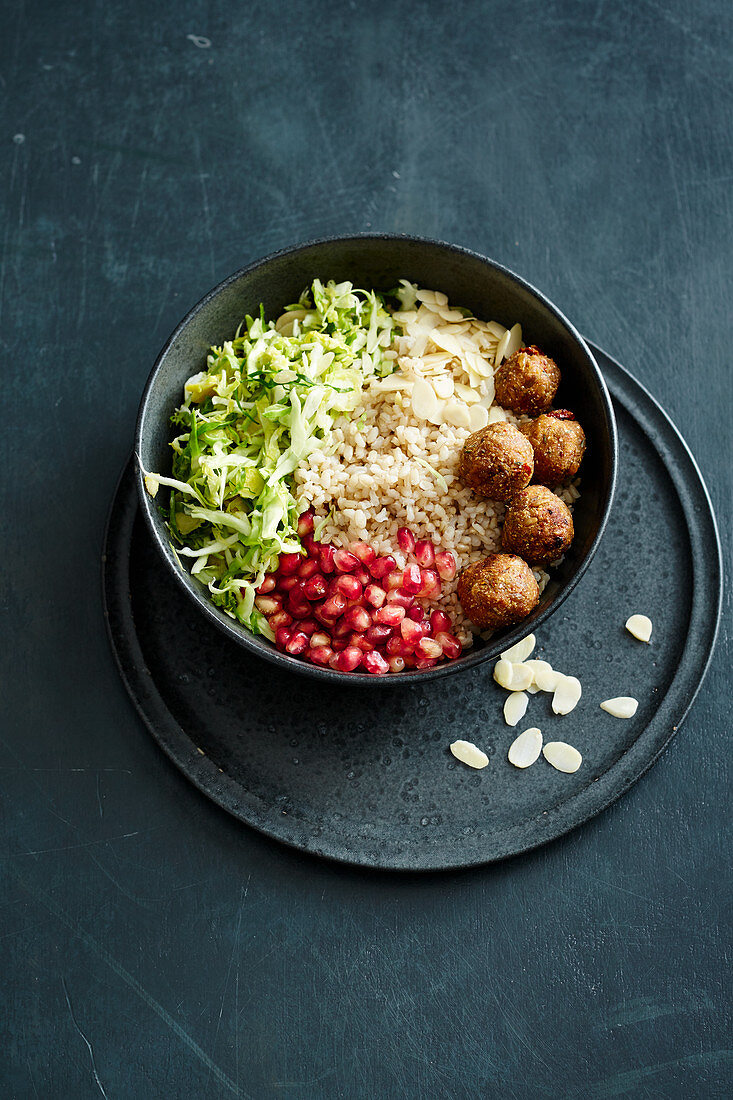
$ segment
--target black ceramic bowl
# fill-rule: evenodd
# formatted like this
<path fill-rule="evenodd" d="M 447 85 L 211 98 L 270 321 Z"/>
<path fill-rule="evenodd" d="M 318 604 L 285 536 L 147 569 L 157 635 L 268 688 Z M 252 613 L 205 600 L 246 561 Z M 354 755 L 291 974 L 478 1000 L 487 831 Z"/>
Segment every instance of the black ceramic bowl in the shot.
<path fill-rule="evenodd" d="M 605 526 L 613 496 L 617 459 L 616 425 L 608 392 L 595 360 L 577 330 L 543 295 L 505 268 L 473 252 L 446 243 L 407 236 L 369 235 L 319 240 L 273 254 L 235 273 L 206 295 L 184 318 L 161 351 L 146 385 L 139 410 L 135 447 L 144 469 L 165 474 L 171 470 L 170 417 L 181 400 L 185 380 L 204 366 L 208 348 L 231 337 L 246 314 L 255 315 L 263 302 L 266 317 L 275 318 L 284 305 L 297 299 L 314 278 L 348 280 L 360 287 L 389 290 L 402 278 L 445 292 L 451 302 L 472 309 L 478 318 L 494 319 L 508 326 L 520 321 L 526 344 L 535 343 L 559 364 L 563 377 L 555 404 L 573 409 L 585 428 L 589 444 L 582 468 L 581 495 L 574 508 L 575 539 L 561 566 L 554 570 L 535 611 L 518 625 L 494 635 L 488 643 L 480 642 L 458 659 L 429 668 L 376 677 L 363 673 L 341 673 L 321 668 L 278 651 L 268 640 L 254 635 L 211 603 L 206 589 L 182 569 L 172 551 L 163 518 L 145 489 L 140 469 L 137 476 L 142 513 L 164 560 L 199 612 L 220 627 L 229 638 L 263 658 L 306 675 L 333 682 L 389 684 L 445 676 L 490 659 L 538 627 L 559 606 L 580 579 L 593 556 Z"/>

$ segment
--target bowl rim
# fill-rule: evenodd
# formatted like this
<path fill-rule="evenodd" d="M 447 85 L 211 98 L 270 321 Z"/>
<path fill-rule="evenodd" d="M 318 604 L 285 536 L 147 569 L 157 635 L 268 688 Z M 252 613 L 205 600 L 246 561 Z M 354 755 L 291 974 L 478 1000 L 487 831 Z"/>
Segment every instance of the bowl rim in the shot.
<path fill-rule="evenodd" d="M 355 233 L 314 238 L 270 253 L 235 271 L 206 292 L 187 312 L 166 340 L 156 358 L 143 388 L 136 421 L 134 441 L 135 474 L 140 506 L 147 528 L 176 581 L 209 620 L 232 640 L 257 656 L 282 668 L 324 682 L 354 685 L 377 684 L 389 686 L 426 681 L 467 670 L 494 658 L 527 635 L 526 620 L 519 621 L 497 642 L 490 641 L 458 658 L 423 670 L 412 669 L 386 675 L 339 671 L 311 664 L 278 650 L 266 637 L 254 635 L 243 625 L 217 608 L 181 565 L 159 526 L 159 514 L 145 487 L 140 454 L 148 418 L 151 396 L 157 376 L 171 347 L 193 318 L 226 288 L 243 277 L 275 260 L 299 253 L 313 247 L 366 241 L 415 242 L 445 249 L 454 254 L 470 257 L 495 270 L 535 297 L 567 331 L 584 352 L 597 385 L 608 429 L 611 456 L 609 486 L 598 528 L 591 544 L 573 575 L 548 605 L 533 618 L 530 632 L 535 632 L 557 610 L 578 584 L 594 557 L 607 525 L 616 490 L 618 467 L 618 437 L 614 411 L 605 379 L 588 344 L 568 318 L 535 286 L 502 264 L 472 249 L 436 238 L 400 233 Z"/>

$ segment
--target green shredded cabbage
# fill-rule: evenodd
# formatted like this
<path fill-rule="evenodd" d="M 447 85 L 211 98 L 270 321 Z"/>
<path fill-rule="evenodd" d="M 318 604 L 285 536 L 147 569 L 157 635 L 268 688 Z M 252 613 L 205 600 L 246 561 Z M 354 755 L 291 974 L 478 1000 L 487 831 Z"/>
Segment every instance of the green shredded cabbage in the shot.
<path fill-rule="evenodd" d="M 301 550 L 296 527 L 300 508 L 293 494 L 293 473 L 300 462 L 326 443 L 334 420 L 359 408 L 365 381 L 392 373 L 396 365 L 383 354 L 401 331 L 379 293 L 354 289 L 350 282 L 322 284 L 317 278 L 296 304 L 288 306 L 277 322 L 265 322 L 262 306 L 258 318 L 247 316 L 235 338 L 209 350 L 205 371 L 191 377 L 185 385 L 183 404 L 173 413 L 172 422 L 181 432 L 171 443 L 174 453 L 171 478 L 147 473 L 145 482 L 152 493 L 161 484 L 171 489 L 166 516 L 173 547 L 191 562 L 191 573 L 209 589 L 213 603 L 254 631 L 272 638 L 271 627 L 254 605 L 255 591 L 266 573 L 275 569 L 279 555 Z M 395 293 L 409 296 L 408 283 Z"/>

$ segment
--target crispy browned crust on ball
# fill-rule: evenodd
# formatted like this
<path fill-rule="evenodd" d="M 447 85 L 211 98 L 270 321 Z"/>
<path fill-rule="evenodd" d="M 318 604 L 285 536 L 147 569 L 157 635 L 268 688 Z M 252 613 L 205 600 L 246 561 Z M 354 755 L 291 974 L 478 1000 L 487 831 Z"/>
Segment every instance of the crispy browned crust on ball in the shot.
<path fill-rule="evenodd" d="M 558 418 L 552 414 L 542 414 L 533 421 L 521 425 L 520 430 L 532 445 L 534 457 L 534 472 L 533 481 L 551 488 L 574 477 L 578 470 L 586 450 L 586 438 L 582 426 L 574 419 Z"/>
<path fill-rule="evenodd" d="M 504 422 L 497 422 L 474 432 L 465 442 L 459 459 L 458 472 L 463 482 L 481 496 L 498 501 L 508 501 L 517 492 L 529 484 L 534 470 L 533 448 L 530 442 L 514 425 Z"/>
<path fill-rule="evenodd" d="M 560 382 L 560 370 L 552 359 L 545 355 L 535 346 L 520 349 L 502 363 L 495 374 L 495 399 L 502 407 L 511 409 L 514 413 L 535 416 L 550 407 Z"/>
<path fill-rule="evenodd" d="M 457 591 L 465 614 L 482 630 L 495 630 L 515 623 L 526 617 L 539 602 L 539 587 L 531 570 L 524 560 L 512 554 L 493 554 L 465 568 L 459 576 Z"/>
<path fill-rule="evenodd" d="M 572 515 L 563 501 L 543 485 L 531 485 L 516 495 L 507 509 L 502 534 L 502 548 L 509 553 L 517 554 L 532 565 L 550 564 L 564 554 L 571 545 L 574 533 Z"/>

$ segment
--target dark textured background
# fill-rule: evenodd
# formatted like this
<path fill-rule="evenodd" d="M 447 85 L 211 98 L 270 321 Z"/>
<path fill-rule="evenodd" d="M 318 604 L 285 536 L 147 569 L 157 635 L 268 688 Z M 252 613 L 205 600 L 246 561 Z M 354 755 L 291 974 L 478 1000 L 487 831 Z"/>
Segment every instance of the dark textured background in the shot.
<path fill-rule="evenodd" d="M 130 443 L 139 392 L 158 348 L 184 311 L 218 279 L 269 250 L 317 235 L 375 229 L 439 236 L 490 254 L 541 287 L 586 334 L 618 358 L 655 392 L 685 434 L 708 480 L 723 528 L 730 517 L 732 73 L 732 10 L 727 0 L 474 3 L 106 3 L 5 4 L 0 50 L 0 144 L 4 200 L 1 309 L 4 508 L 1 785 L 3 797 L 0 1051 L 4 1095 L 15 1097 L 499 1098 L 724 1097 L 731 1091 L 727 965 L 730 839 L 726 784 L 730 699 L 729 619 L 703 691 L 678 738 L 651 772 L 607 813 L 553 846 L 495 868 L 442 876 L 368 875 L 303 858 L 255 835 L 209 804 L 169 764 L 140 724 L 116 675 L 100 612 L 99 553 L 106 506 Z"/>

